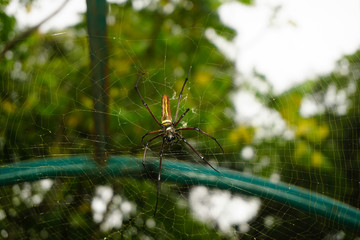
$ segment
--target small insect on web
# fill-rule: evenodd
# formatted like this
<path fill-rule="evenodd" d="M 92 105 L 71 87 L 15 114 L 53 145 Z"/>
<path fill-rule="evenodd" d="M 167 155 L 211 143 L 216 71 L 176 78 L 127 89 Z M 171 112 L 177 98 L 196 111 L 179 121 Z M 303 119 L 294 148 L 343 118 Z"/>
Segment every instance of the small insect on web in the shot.
<path fill-rule="evenodd" d="M 178 99 L 175 117 L 173 122 L 170 107 L 169 98 L 165 93 L 162 97 L 162 107 L 161 122 L 158 121 L 142 97 L 138 88 L 138 83 L 144 73 L 139 76 L 136 82 L 135 88 L 143 104 L 147 109 L 153 118 L 156 122 L 161 128 L 160 130 L 151 131 L 144 134 L 141 141 L 148 135 L 157 134 L 146 142 L 143 156 L 142 163 L 146 170 L 145 163 L 146 153 L 149 145 L 152 141 L 162 136 L 162 144 L 160 150 L 160 159 L 158 172 L 157 185 L 157 197 L 154 215 L 155 217 L 157 209 L 160 185 L 161 173 L 162 157 L 165 144 L 170 144 L 175 142 L 179 139 L 181 140 L 192 150 L 207 164 L 214 170 L 218 172 L 194 147 L 179 133 L 179 131 L 190 130 L 194 130 L 199 132 L 211 138 L 218 144 L 224 154 L 223 149 L 217 140 L 212 136 L 201 130 L 197 127 L 177 128 L 176 127 L 181 120 L 186 114 L 189 110 L 189 108 L 177 119 L 181 97 L 186 83 L 188 80 L 190 72 L 192 67 L 190 66 L 188 73 L 183 85 Z"/>

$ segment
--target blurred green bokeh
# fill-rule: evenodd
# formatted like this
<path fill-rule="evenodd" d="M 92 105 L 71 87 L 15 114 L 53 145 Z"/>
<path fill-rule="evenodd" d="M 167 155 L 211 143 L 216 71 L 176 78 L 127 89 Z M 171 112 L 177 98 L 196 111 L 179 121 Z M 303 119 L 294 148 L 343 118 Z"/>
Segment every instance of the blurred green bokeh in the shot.
<path fill-rule="evenodd" d="M 221 54 L 205 35 L 206 30 L 212 28 L 222 37 L 233 39 L 235 32 L 221 25 L 216 10 L 222 1 L 179 1 L 175 4 L 170 1 L 159 1 L 139 11 L 133 10 L 129 0 L 121 5 L 109 4 L 108 20 L 109 76 L 109 154 L 142 156 L 143 150 L 140 140 L 143 134 L 159 128 L 141 103 L 133 87 L 139 74 L 146 73 L 138 86 L 148 105 L 157 117 L 161 114 L 160 99 L 166 92 L 170 97 L 174 115 L 177 98 L 190 65 L 192 70 L 180 107 L 180 115 L 187 108 L 191 109 L 184 119 L 187 126 L 197 126 L 217 138 L 225 150 L 224 156 L 211 140 L 193 133 L 184 133 L 208 159 L 217 161 L 219 165 L 240 171 L 246 170 L 260 176 L 269 177 L 275 173 L 281 175 L 281 181 L 306 188 L 360 208 L 360 138 L 359 77 L 357 73 L 360 62 L 360 52 L 343 58 L 349 65 L 349 74 L 341 74 L 337 72 L 311 80 L 280 95 L 256 93 L 258 98 L 269 108 L 279 113 L 294 132 L 294 137 L 275 136 L 269 139 L 255 140 L 255 128 L 236 124 L 234 120 L 235 111 L 229 96 L 238 89 L 233 84 L 234 65 Z M 0 116 L 0 162 L 5 164 L 45 157 L 82 154 L 92 155 L 94 146 L 93 105 L 90 80 L 88 42 L 85 15 L 83 21 L 60 34 L 36 32 L 20 42 L 0 60 L 1 87 Z M 153 215 L 151 210 L 155 204 L 156 185 L 150 182 L 133 179 L 103 179 L 99 182 L 88 179 L 69 179 L 57 180 L 40 205 L 32 207 L 14 201 L 14 187 L 2 187 L 0 201 L 1 208 L 6 212 L 6 218 L 0 221 L 0 229 L 6 229 L 10 239 L 43 239 L 42 231 L 46 230 L 49 238 L 87 239 L 108 237 L 112 239 L 137 238 L 132 234 L 136 230 L 138 236 L 150 236 L 155 239 L 219 239 L 226 238 L 215 227 L 195 221 L 189 211 L 178 206 L 177 199 L 188 194 L 188 187 L 163 184 L 162 198 L 163 206 L 161 217 L 157 218 L 156 228 L 149 228 L 143 223 Z M 330 232 L 341 230 L 331 219 L 319 219 L 312 221 L 310 216 L 278 203 L 264 202 L 260 214 L 245 234 L 239 232 L 237 236 L 244 239 L 263 238 L 285 238 L 299 234 L 323 238 Z M 114 191 L 137 204 L 137 214 L 124 222 L 120 230 L 107 233 L 102 232 L 92 219 L 90 205 L 95 185 L 100 183 L 113 185 Z M 351 84 L 354 91 L 347 95 L 349 106 L 345 113 L 339 114 L 335 105 L 314 116 L 306 118 L 299 114 L 301 101 L 308 96 L 321 104 L 330 86 L 335 86 L 338 91 L 347 90 Z M 5 14 L 5 2 L 0 4 L 0 50 L 20 32 L 13 17 Z M 196 157 L 184 147 L 174 145 L 165 156 L 182 160 Z M 256 152 L 254 159 L 245 162 L 240 151 L 246 146 L 251 146 Z M 272 228 L 265 228 L 264 219 L 270 215 L 278 221 Z M 148 157 L 156 156 L 160 145 L 155 143 Z M 174 11 L 168 13 L 165 6 L 170 3 L 174 5 Z M 346 230 L 347 236 L 353 236 L 351 230 Z M 31 5 L 33 1 L 23 1 Z"/>

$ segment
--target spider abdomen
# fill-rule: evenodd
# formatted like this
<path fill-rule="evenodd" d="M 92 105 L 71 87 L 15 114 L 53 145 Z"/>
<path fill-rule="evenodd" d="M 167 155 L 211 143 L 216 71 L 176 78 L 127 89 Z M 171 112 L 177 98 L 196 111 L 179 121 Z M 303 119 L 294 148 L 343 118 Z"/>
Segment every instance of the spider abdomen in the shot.
<path fill-rule="evenodd" d="M 165 93 L 162 98 L 162 112 L 161 123 L 163 126 L 167 126 L 172 124 L 172 117 L 170 107 L 169 98 Z"/>

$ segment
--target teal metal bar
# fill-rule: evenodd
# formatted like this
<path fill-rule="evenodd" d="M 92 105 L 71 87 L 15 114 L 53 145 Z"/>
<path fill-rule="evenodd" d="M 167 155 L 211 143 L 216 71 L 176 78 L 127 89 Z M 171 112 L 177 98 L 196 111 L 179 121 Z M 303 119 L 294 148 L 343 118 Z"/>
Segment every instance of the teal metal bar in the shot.
<path fill-rule="evenodd" d="M 220 172 L 220 174 L 205 166 L 177 161 L 168 161 L 164 160 L 162 167 L 162 177 L 163 181 L 172 182 L 190 185 L 203 185 L 228 190 L 258 197 L 277 201 L 315 216 L 322 216 L 350 229 L 355 232 L 360 232 L 360 211 L 348 205 L 317 193 L 308 191 L 304 189 L 291 185 L 282 183 L 273 183 L 266 179 L 221 168 L 217 168 Z M 141 163 L 141 159 L 125 156 L 113 156 L 109 158 L 108 164 L 104 167 L 99 169 L 92 159 L 86 156 L 77 156 L 75 157 L 42 159 L 34 161 L 22 162 L 8 165 L 0 167 L 0 185 L 9 185 L 27 181 L 32 181 L 47 178 L 53 178 L 74 176 L 95 177 L 103 176 L 124 177 L 132 177 L 141 178 L 147 176 Z M 147 161 L 147 168 L 156 174 L 158 166 L 158 161 Z"/>

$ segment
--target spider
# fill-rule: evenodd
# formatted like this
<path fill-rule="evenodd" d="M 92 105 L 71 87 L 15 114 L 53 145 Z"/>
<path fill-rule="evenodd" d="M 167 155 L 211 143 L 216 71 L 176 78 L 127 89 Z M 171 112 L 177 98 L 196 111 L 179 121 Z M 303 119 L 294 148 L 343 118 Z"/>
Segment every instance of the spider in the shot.
<path fill-rule="evenodd" d="M 158 134 L 146 142 L 143 156 L 142 161 L 143 166 L 146 171 L 145 162 L 146 154 L 149 144 L 154 140 L 162 136 L 162 144 L 160 150 L 160 160 L 158 172 L 157 185 L 157 197 L 154 215 L 155 216 L 157 208 L 160 184 L 162 159 L 164 147 L 165 144 L 171 144 L 176 142 L 180 139 L 182 141 L 193 151 L 198 155 L 198 157 L 211 167 L 211 168 L 217 172 L 219 172 L 180 134 L 179 131 L 194 130 L 199 132 L 207 136 L 215 141 L 224 153 L 223 148 L 215 138 L 197 127 L 176 128 L 176 127 L 189 110 L 189 107 L 177 120 L 178 114 L 180 101 L 185 85 L 188 80 L 190 72 L 192 68 L 190 65 L 188 73 L 183 85 L 178 99 L 175 117 L 173 122 L 170 107 L 169 98 L 165 93 L 162 97 L 162 105 L 161 122 L 159 122 L 150 109 L 142 97 L 138 88 L 138 83 L 141 78 L 145 73 L 141 74 L 138 78 L 136 82 L 135 88 L 143 104 L 146 108 L 152 117 L 155 121 L 161 128 L 160 130 L 151 131 L 144 134 L 141 141 L 142 142 L 147 135 Z"/>

